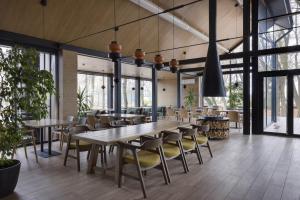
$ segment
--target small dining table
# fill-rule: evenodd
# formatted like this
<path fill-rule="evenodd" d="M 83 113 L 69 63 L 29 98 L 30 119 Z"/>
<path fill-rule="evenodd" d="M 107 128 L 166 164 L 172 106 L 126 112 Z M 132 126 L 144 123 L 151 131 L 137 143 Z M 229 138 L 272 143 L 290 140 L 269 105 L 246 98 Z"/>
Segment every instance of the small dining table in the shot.
<path fill-rule="evenodd" d="M 69 124 L 69 122 L 63 120 L 53 119 L 44 119 L 40 120 L 29 120 L 23 121 L 24 125 L 29 128 L 35 129 L 35 130 L 39 129 L 41 131 L 37 131 L 40 135 L 40 150 L 38 153 L 39 156 L 46 158 L 53 156 L 56 156 L 61 154 L 61 153 L 54 151 L 52 151 L 52 135 L 51 128 L 54 127 L 61 127 L 65 126 Z M 48 128 L 48 149 L 44 149 L 44 129 L 47 128 Z"/>
<path fill-rule="evenodd" d="M 103 130 L 97 131 L 90 131 L 83 133 L 77 134 L 73 136 L 74 139 L 84 141 L 92 144 L 91 151 L 89 158 L 88 163 L 87 173 L 94 173 L 95 171 L 99 150 L 100 146 L 115 145 L 117 146 L 117 152 L 115 162 L 115 180 L 118 181 L 119 157 L 120 147 L 117 142 L 126 142 L 140 137 L 145 135 L 149 135 L 151 136 L 156 135 L 165 130 L 175 130 L 179 126 L 185 126 L 190 124 L 186 123 L 171 121 L 160 121 L 158 122 L 154 122 L 136 125 L 124 127 Z"/>

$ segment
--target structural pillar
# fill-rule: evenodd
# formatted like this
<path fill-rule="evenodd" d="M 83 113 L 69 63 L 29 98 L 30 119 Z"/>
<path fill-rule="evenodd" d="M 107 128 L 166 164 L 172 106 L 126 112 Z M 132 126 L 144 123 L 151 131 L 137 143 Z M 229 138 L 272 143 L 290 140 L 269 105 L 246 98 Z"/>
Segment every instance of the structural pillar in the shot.
<path fill-rule="evenodd" d="M 140 100 L 141 96 L 140 98 L 141 94 L 140 90 L 141 86 L 141 81 L 140 77 L 138 77 L 136 78 L 135 89 L 135 101 L 136 107 L 140 107 L 141 106 L 140 103 L 141 101 Z"/>
<path fill-rule="evenodd" d="M 243 73 L 243 123 L 243 134 L 248 135 L 250 134 L 250 24 L 250 1 L 248 0 L 243 0 L 243 54 L 244 52 L 243 59 L 244 66 Z"/>
<path fill-rule="evenodd" d="M 114 62 L 114 92 L 115 96 L 114 103 L 114 107 L 115 113 L 121 113 L 121 61 L 119 60 L 115 61 Z"/>
<path fill-rule="evenodd" d="M 107 101 L 108 108 L 112 108 L 114 107 L 113 102 L 113 94 L 114 90 L 113 87 L 114 89 L 113 83 L 113 79 L 114 79 L 112 74 L 111 73 L 108 77 L 108 82 L 107 86 L 108 84 L 107 91 L 108 97 L 107 99 L 108 103 Z"/>
<path fill-rule="evenodd" d="M 182 103 L 181 100 L 182 96 L 182 92 L 181 79 L 181 74 L 179 70 L 177 73 L 177 107 L 180 108 Z"/>
<path fill-rule="evenodd" d="M 153 122 L 157 122 L 157 72 L 154 66 L 152 68 L 152 120 Z"/>

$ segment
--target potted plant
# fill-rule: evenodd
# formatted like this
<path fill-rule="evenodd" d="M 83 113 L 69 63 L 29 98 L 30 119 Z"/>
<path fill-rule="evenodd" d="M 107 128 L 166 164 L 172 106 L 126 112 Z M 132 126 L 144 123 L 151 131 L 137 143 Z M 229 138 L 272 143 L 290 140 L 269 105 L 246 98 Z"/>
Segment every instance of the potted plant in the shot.
<path fill-rule="evenodd" d="M 185 106 L 191 111 L 193 106 L 195 105 L 197 99 L 195 94 L 192 88 L 190 89 L 189 89 L 187 94 L 184 99 L 185 101 Z"/>
<path fill-rule="evenodd" d="M 82 89 L 84 90 L 79 89 L 77 93 L 77 103 L 78 111 L 77 115 L 79 123 L 80 123 L 81 120 L 86 116 L 86 112 L 90 110 L 90 106 L 88 104 L 89 100 L 88 99 L 88 95 L 86 93 L 86 88 Z"/>
<path fill-rule="evenodd" d="M 38 52 L 32 49 L 26 49 L 19 47 L 14 47 L 5 53 L 0 50 L 0 134 L 0 198 L 6 196 L 14 191 L 16 185 L 18 180 L 20 167 L 21 165 L 20 161 L 11 159 L 13 154 L 13 149 L 19 145 L 23 137 L 24 131 L 21 113 L 29 113 L 33 118 L 38 120 L 47 116 L 47 106 L 46 101 L 49 95 L 53 94 L 55 90 L 53 78 L 51 73 L 44 70 L 38 70 Z"/>

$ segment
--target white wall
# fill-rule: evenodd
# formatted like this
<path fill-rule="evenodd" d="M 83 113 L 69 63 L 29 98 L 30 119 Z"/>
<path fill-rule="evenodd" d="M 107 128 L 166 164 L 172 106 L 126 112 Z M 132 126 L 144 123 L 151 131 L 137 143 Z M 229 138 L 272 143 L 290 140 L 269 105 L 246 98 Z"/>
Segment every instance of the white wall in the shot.
<path fill-rule="evenodd" d="M 158 80 L 158 106 L 177 106 L 177 80 L 175 79 L 166 79 L 162 80 Z M 165 91 L 162 90 L 165 88 Z"/>

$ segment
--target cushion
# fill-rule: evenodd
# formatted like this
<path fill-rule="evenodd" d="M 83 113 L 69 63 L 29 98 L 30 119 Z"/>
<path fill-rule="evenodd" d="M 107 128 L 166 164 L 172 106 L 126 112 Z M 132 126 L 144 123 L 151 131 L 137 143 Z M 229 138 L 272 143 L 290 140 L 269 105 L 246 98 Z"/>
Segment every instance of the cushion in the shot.
<path fill-rule="evenodd" d="M 197 143 L 201 145 L 202 144 L 206 144 L 208 142 L 208 138 L 206 136 L 200 135 L 196 137 L 197 141 Z"/>
<path fill-rule="evenodd" d="M 171 144 L 166 143 L 164 144 L 163 145 L 163 149 L 165 157 L 168 158 L 176 157 L 180 155 L 180 150 L 178 146 Z"/>
<path fill-rule="evenodd" d="M 184 138 L 182 140 L 183 149 L 189 151 L 187 150 L 191 150 L 195 149 L 195 146 L 196 144 L 193 140 Z"/>
<path fill-rule="evenodd" d="M 79 148 L 82 149 L 89 149 L 91 145 L 92 144 L 83 141 L 79 141 Z M 70 147 L 68 148 L 72 149 L 76 149 L 76 142 L 71 142 L 70 145 Z"/>
<path fill-rule="evenodd" d="M 148 168 L 157 166 L 161 162 L 159 154 L 144 150 L 142 150 L 137 153 L 138 157 L 138 160 L 142 168 Z M 126 153 L 124 157 L 125 162 L 133 164 L 135 164 L 134 156 L 131 154 Z"/>

